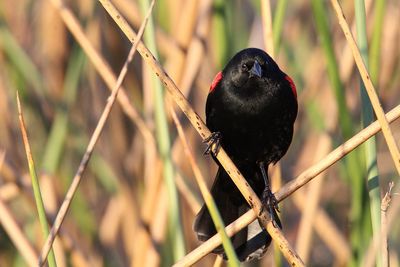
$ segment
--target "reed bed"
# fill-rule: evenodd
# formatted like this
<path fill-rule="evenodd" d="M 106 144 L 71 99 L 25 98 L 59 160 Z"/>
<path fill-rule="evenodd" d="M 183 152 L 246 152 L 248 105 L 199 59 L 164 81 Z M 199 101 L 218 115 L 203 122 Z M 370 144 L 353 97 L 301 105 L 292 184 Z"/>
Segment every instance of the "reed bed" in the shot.
<path fill-rule="evenodd" d="M 49 266 L 238 266 L 227 237 L 258 218 L 275 239 L 264 259 L 245 266 L 361 266 L 399 266 L 400 236 L 399 162 L 400 114 L 400 31 L 398 25 L 400 2 L 395 0 L 315 1 L 262 1 L 156 0 L 153 11 L 149 0 L 78 1 L 45 0 L 2 0 L 0 7 L 0 266 L 37 266 L 48 262 Z M 253 196 L 254 208 L 203 245 L 197 241 L 192 229 L 193 219 L 205 198 L 218 225 L 218 212 L 207 192 L 217 171 L 212 159 L 203 155 L 205 145 L 201 142 L 210 134 L 204 123 L 204 108 L 209 86 L 214 76 L 237 51 L 246 47 L 259 47 L 269 52 L 297 84 L 299 108 L 292 145 L 280 163 L 270 169 L 273 190 L 279 202 L 283 229 L 278 231 L 260 210 L 259 201 L 223 150 L 218 157 L 223 166 L 231 170 L 232 178 L 246 198 Z M 222 242 L 232 260 L 225 262 L 209 252 Z M 129 64 L 128 54 L 134 58 Z"/>

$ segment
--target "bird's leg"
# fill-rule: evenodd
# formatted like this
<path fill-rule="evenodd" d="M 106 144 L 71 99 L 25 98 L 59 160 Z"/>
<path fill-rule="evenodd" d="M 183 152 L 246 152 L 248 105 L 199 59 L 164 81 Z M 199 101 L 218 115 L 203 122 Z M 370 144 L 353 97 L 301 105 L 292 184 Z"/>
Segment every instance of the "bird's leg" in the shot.
<path fill-rule="evenodd" d="M 277 200 L 271 190 L 270 185 L 269 179 L 265 169 L 265 163 L 263 162 L 259 162 L 258 164 L 262 174 L 265 184 L 265 188 L 262 195 L 262 202 L 263 206 L 262 207 L 262 211 L 267 208 L 269 212 L 271 217 L 272 222 L 275 227 L 279 227 L 278 226 L 275 219 L 276 210 L 277 211 L 279 212 L 279 209 Z"/>
<path fill-rule="evenodd" d="M 209 136 L 203 140 L 203 143 L 208 143 L 207 146 L 206 150 L 204 152 L 205 155 L 212 153 L 214 156 L 218 156 L 217 155 L 221 146 L 220 143 L 222 136 L 220 132 L 212 132 L 210 136 Z"/>

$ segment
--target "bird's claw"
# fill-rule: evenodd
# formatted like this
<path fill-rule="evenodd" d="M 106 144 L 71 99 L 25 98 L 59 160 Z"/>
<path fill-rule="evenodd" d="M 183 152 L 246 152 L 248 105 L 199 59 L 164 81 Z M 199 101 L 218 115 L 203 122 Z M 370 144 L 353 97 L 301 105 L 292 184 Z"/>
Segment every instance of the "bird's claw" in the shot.
<path fill-rule="evenodd" d="M 220 143 L 221 139 L 222 136 L 220 132 L 214 132 L 209 136 L 203 140 L 203 143 L 208 143 L 206 150 L 204 152 L 205 155 L 207 155 L 211 153 L 216 157 L 220 149 L 221 145 Z"/>
<path fill-rule="evenodd" d="M 269 187 L 266 187 L 263 192 L 262 199 L 262 208 L 260 213 L 261 213 L 266 210 L 267 210 L 270 216 L 271 216 L 271 220 L 274 226 L 275 227 L 279 227 L 277 224 L 275 216 L 276 216 L 276 212 L 280 212 L 278 205 L 278 202 L 274 195 L 271 191 Z"/>

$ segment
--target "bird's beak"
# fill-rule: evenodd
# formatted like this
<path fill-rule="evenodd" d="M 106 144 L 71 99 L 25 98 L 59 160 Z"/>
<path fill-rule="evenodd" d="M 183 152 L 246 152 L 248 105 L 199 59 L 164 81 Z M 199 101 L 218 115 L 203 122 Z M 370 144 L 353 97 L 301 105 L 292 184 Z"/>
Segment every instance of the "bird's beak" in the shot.
<path fill-rule="evenodd" d="M 256 59 L 255 61 L 252 68 L 251 68 L 249 72 L 250 72 L 250 76 L 256 76 L 260 78 L 261 78 L 262 74 L 262 69 L 260 65 Z"/>

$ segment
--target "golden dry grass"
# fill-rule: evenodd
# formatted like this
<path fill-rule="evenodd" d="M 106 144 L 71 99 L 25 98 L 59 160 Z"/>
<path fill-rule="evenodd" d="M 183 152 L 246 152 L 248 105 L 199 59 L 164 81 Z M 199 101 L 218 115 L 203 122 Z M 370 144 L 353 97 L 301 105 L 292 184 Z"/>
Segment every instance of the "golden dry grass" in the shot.
<path fill-rule="evenodd" d="M 326 71 L 326 61 L 316 31 L 310 4 L 306 1 L 292 1 L 286 6 L 280 50 L 268 39 L 263 40 L 263 33 L 272 36 L 268 7 L 261 7 L 257 1 L 235 1 L 224 5 L 222 33 L 215 2 L 205 1 L 163 0 L 156 3 L 155 19 L 156 41 L 161 60 L 155 62 L 142 43 L 137 46 L 143 58 L 135 57 L 87 168 L 72 200 L 54 247 L 58 266 L 163 266 L 173 264 L 171 247 L 167 232 L 169 203 L 162 175 L 162 159 L 158 153 L 155 133 L 153 91 L 150 80 L 156 72 L 172 95 L 166 105 L 177 103 L 195 127 L 191 125 L 182 113 L 177 114 L 199 172 L 211 185 L 216 165 L 202 155 L 204 148 L 200 140 L 210 134 L 202 122 L 208 87 L 223 58 L 246 46 L 268 47 L 281 67 L 293 77 L 298 88 L 300 112 L 296 124 L 295 136 L 291 148 L 280 164 L 281 174 L 275 168 L 273 182 L 277 198 L 281 203 L 283 229 L 282 242 L 288 242 L 307 265 L 318 266 L 349 265 L 354 254 L 351 238 L 354 227 L 350 215 L 352 185 L 346 175 L 347 166 L 342 158 L 380 129 L 378 121 L 363 131 L 360 126 L 361 115 L 358 72 L 348 43 L 331 6 L 327 3 L 327 12 L 331 14 L 330 30 L 348 107 L 356 135 L 342 146 L 343 141 L 335 97 Z M 50 226 L 59 210 L 93 131 L 110 94 L 106 88 L 115 88 L 118 73 L 132 45 L 97 1 L 70 1 L 66 3 L 59 0 L 19 1 L 3 0 L 0 4 L 0 159 L 0 248 L 0 265 L 35 266 L 46 237 L 40 232 L 22 141 L 19 132 L 15 91 L 20 90 L 29 139 L 40 179 L 41 187 Z M 378 84 L 374 84 L 379 96 L 379 103 L 385 112 L 396 108 L 388 117 L 393 138 L 390 142 L 391 155 L 382 135 L 377 135 L 379 182 L 383 193 L 387 191 L 389 180 L 398 183 L 398 174 L 392 160 L 398 160 L 394 146 L 400 135 L 399 112 L 399 48 L 400 34 L 396 23 L 400 10 L 399 2 L 387 0 L 385 11 Z M 203 256 L 213 248 L 196 242 L 191 226 L 200 202 L 200 192 L 173 122 L 169 120 L 174 166 L 187 253 L 193 250 Z M 394 195 L 383 221 L 388 232 L 390 261 L 393 267 L 398 261 L 398 226 L 394 223 L 399 217 L 399 199 Z M 141 25 L 143 16 L 136 1 L 114 0 L 115 6 L 128 21 L 136 30 Z M 376 254 L 381 255 L 381 245 L 374 245 L 371 231 L 367 232 L 362 255 L 355 257 L 357 262 L 372 266 Z M 367 0 L 367 31 L 371 35 L 375 6 Z M 345 1 L 343 9 L 351 29 L 354 24 L 353 4 Z M 256 218 L 254 211 L 250 211 L 231 229 L 244 226 Z M 221 265 L 210 255 L 199 261 L 198 266 Z M 259 264 L 279 264 L 279 258 L 269 253 Z M 370 224 L 367 208 L 363 213 L 366 230 Z M 275 16 L 277 2 L 271 0 L 270 10 Z M 218 158 L 234 169 L 222 152 Z M 132 42 L 134 34 L 125 26 L 125 33 Z M 252 189 L 244 187 L 245 194 L 252 195 Z M 316 176 L 316 181 L 303 186 Z M 366 180 L 362 190 L 368 190 Z M 241 176 L 234 178 L 240 184 Z M 255 204 L 257 214 L 260 207 Z M 372 92 L 371 84 L 366 87 Z"/>

